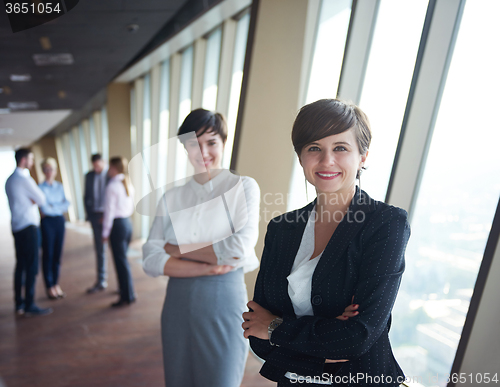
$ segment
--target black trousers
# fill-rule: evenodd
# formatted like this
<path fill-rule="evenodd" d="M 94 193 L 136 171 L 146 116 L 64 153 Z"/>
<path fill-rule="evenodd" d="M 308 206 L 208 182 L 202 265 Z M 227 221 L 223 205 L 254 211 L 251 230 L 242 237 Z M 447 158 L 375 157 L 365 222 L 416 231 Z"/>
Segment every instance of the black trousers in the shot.
<path fill-rule="evenodd" d="M 14 290 L 16 307 L 19 307 L 24 301 L 26 309 L 32 306 L 34 302 L 35 284 L 36 276 L 38 273 L 39 251 L 40 242 L 39 229 L 37 226 L 31 225 L 21 230 L 13 233 L 15 242 L 16 256 L 16 263 L 14 275 Z M 25 296 L 23 300 L 22 292 L 23 284 L 25 289 Z"/>
<path fill-rule="evenodd" d="M 126 256 L 129 244 L 131 240 L 132 232 L 132 225 L 129 218 L 115 218 L 113 224 L 109 238 L 110 243 L 119 284 L 120 292 L 120 300 L 129 301 L 135 299 L 135 295 L 130 267 Z"/>
<path fill-rule="evenodd" d="M 103 213 L 96 212 L 88 213 L 88 217 L 92 227 L 94 240 L 94 244 L 96 255 L 97 275 L 97 279 L 96 283 L 102 285 L 106 284 L 107 276 L 107 265 L 105 252 L 106 248 L 106 244 L 102 241 L 102 229 L 103 231 L 102 223 Z"/>
<path fill-rule="evenodd" d="M 47 216 L 41 219 L 42 251 L 42 267 L 46 289 L 52 287 L 58 284 L 60 266 L 65 230 L 65 220 L 63 216 L 55 216 L 53 217 Z"/>

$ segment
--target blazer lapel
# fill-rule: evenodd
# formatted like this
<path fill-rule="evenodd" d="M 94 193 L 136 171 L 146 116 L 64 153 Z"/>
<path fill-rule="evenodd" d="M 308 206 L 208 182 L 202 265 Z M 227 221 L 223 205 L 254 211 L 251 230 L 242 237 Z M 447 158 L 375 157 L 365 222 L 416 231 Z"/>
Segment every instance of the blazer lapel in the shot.
<path fill-rule="evenodd" d="M 366 214 L 375 209 L 375 202 L 365 192 L 356 187 L 356 192 L 353 198 L 346 214 L 337 227 L 326 247 L 313 274 L 312 289 L 313 293 L 321 282 L 328 274 L 341 260 L 344 252 L 357 233 L 361 230 L 365 223 Z"/>

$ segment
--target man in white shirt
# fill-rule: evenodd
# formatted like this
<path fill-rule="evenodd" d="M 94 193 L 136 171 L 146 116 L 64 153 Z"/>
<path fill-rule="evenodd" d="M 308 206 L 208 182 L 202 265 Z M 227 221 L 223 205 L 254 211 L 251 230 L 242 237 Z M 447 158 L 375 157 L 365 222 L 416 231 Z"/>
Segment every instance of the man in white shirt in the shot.
<path fill-rule="evenodd" d="M 15 240 L 16 258 L 16 263 L 14 279 L 15 301 L 15 310 L 18 315 L 32 316 L 52 314 L 52 308 L 40 308 L 34 303 L 36 277 L 38 270 L 40 238 L 39 234 L 40 216 L 38 206 L 45 204 L 45 196 L 31 176 L 29 170 L 33 165 L 34 156 L 30 149 L 22 148 L 16 151 L 15 156 L 17 167 L 11 176 L 7 179 L 5 188 L 8 199 L 12 217 L 11 221 L 12 231 Z M 25 290 L 25 298 L 22 297 L 23 283 Z"/>
<path fill-rule="evenodd" d="M 107 289 L 107 281 L 106 258 L 105 254 L 106 246 L 102 239 L 103 221 L 104 205 L 105 189 L 108 181 L 106 165 L 100 154 L 95 154 L 90 158 L 94 169 L 85 175 L 84 201 L 86 213 L 86 220 L 90 221 L 93 231 L 97 265 L 97 279 L 94 285 L 86 291 L 90 294 Z"/>

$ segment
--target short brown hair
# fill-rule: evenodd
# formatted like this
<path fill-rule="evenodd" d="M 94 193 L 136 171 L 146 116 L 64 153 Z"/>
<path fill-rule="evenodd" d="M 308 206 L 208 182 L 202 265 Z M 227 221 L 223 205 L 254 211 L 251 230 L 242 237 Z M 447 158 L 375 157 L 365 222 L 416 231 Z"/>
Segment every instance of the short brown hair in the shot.
<path fill-rule="evenodd" d="M 292 134 L 292 142 L 296 153 L 300 156 L 301 151 L 307 144 L 321 139 L 325 137 L 341 133 L 353 128 L 360 154 L 366 154 L 372 138 L 370 124 L 367 116 L 359 107 L 352 103 L 343 101 L 336 99 L 322 99 L 304 106 L 300 110 L 293 125 Z"/>
<path fill-rule="evenodd" d="M 178 131 L 178 136 L 194 131 L 198 137 L 208 131 L 215 134 L 219 134 L 222 139 L 223 143 L 225 143 L 228 135 L 226 120 L 222 114 L 200 108 L 192 111 L 184 120 Z M 197 132 L 201 130 L 201 133 Z"/>

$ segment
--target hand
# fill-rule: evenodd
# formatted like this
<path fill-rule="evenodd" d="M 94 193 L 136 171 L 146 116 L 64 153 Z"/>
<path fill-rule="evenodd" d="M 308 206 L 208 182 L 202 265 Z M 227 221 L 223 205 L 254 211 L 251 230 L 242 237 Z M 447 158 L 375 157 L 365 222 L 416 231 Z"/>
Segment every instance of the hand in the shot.
<path fill-rule="evenodd" d="M 166 243 L 164 246 L 164 248 L 165 252 L 171 256 L 177 257 L 181 257 L 182 254 L 180 252 L 179 246 L 174 244 Z"/>
<path fill-rule="evenodd" d="M 359 304 L 349 304 L 345 309 L 342 315 L 335 317 L 338 319 L 344 321 L 346 321 L 348 318 L 353 317 L 359 314 L 359 311 L 356 310 L 359 308 Z"/>
<path fill-rule="evenodd" d="M 247 303 L 248 308 L 253 311 L 243 313 L 242 315 L 244 320 L 242 327 L 244 330 L 244 337 L 248 339 L 250 335 L 264 340 L 269 340 L 268 329 L 269 325 L 274 319 L 279 317 L 274 315 L 266 309 L 262 307 L 254 301 L 251 301 Z"/>
<path fill-rule="evenodd" d="M 103 244 L 107 243 L 109 238 L 106 237 L 105 239 L 103 236 L 102 241 Z"/>
<path fill-rule="evenodd" d="M 359 304 L 356 304 L 352 303 L 346 307 L 342 315 L 335 317 L 338 319 L 344 321 L 346 321 L 348 318 L 353 317 L 359 314 L 358 307 L 359 309 Z M 333 363 L 346 362 L 349 360 L 345 359 L 339 360 L 325 359 L 325 363 Z M 355 300 L 353 295 L 351 303 Z"/>
<path fill-rule="evenodd" d="M 228 273 L 233 267 L 229 265 L 218 265 L 206 264 L 208 269 L 208 275 L 222 275 Z"/>

